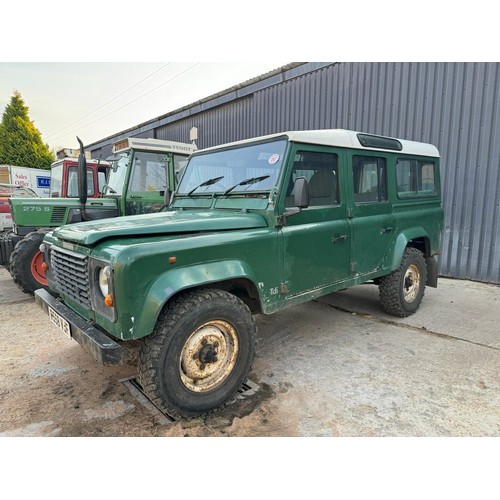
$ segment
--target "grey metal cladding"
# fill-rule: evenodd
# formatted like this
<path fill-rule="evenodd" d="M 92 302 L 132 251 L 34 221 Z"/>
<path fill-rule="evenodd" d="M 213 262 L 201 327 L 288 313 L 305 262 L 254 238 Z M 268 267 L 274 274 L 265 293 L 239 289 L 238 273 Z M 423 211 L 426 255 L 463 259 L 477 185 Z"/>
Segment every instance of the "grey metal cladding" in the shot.
<path fill-rule="evenodd" d="M 217 105 L 212 105 L 209 97 L 205 103 L 194 103 L 193 107 L 162 121 L 162 116 L 155 123 L 143 124 L 134 130 L 139 134 L 150 133 L 157 138 L 185 142 L 193 125 L 199 128 L 198 147 L 202 148 L 249 137 L 289 130 L 302 130 L 320 128 L 343 128 L 431 143 L 437 146 L 442 156 L 442 187 L 445 224 L 443 251 L 439 259 L 441 275 L 500 284 L 500 62 L 343 62 L 339 63 L 309 63 L 282 68 L 282 74 L 254 80 L 250 89 L 241 84 L 225 97 L 218 95 Z M 95 146 L 105 149 L 102 142 Z"/>

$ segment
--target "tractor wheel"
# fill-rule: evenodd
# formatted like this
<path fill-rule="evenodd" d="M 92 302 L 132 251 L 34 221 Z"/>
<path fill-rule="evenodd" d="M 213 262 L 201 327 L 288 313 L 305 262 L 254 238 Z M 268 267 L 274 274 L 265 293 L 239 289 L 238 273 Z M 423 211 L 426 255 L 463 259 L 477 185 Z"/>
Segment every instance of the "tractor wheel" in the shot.
<path fill-rule="evenodd" d="M 139 377 L 144 391 L 157 406 L 173 417 L 194 417 L 211 411 L 229 402 L 246 380 L 255 354 L 256 330 L 254 319 L 248 307 L 238 298 L 227 292 L 215 289 L 203 289 L 188 292 L 178 297 L 161 313 L 154 332 L 144 340 L 140 350 Z"/>
<path fill-rule="evenodd" d="M 0 265 L 4 265 L 8 271 L 9 269 L 9 259 L 15 245 L 13 239 L 13 234 L 12 230 L 8 230 L 0 233 Z"/>
<path fill-rule="evenodd" d="M 43 257 L 39 247 L 42 242 L 46 232 L 42 230 L 38 230 L 27 234 L 22 240 L 17 243 L 10 257 L 9 268 L 10 273 L 14 281 L 20 288 L 24 292 L 33 295 L 35 290 L 42 288 L 48 289 L 48 282 L 46 278 L 44 269 L 42 267 L 43 261 Z"/>

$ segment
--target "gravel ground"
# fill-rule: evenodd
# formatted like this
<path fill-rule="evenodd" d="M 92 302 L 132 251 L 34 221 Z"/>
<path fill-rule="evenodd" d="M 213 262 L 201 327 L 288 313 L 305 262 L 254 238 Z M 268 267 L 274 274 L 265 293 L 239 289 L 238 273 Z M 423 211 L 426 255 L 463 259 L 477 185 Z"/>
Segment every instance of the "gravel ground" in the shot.
<path fill-rule="evenodd" d="M 130 392 L 127 381 L 136 375 L 135 366 L 101 367 L 74 341 L 64 337 L 32 299 L 16 289 L 4 267 L 0 269 L 0 436 L 170 436 L 383 437 L 500 436 L 500 334 L 495 327 L 500 323 L 499 290 L 497 286 L 441 279 L 440 288 L 427 290 L 422 306 L 416 314 L 405 320 L 396 320 L 382 313 L 377 300 L 375 287 L 366 285 L 294 307 L 269 316 L 258 316 L 259 345 L 250 380 L 259 386 L 254 395 L 247 395 L 215 414 L 203 418 L 170 422 Z M 481 316 L 472 315 L 474 298 L 482 305 Z M 471 313 L 466 315 L 461 300 L 469 305 Z"/>

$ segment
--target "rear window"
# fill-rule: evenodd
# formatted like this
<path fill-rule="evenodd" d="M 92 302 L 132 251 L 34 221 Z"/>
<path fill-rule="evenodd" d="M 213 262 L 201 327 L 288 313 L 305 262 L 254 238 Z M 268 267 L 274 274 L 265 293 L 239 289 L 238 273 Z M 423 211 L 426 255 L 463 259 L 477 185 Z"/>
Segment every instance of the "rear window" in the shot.
<path fill-rule="evenodd" d="M 437 195 L 436 186 L 436 178 L 435 180 L 436 171 L 434 162 L 427 160 L 422 160 L 402 158 L 398 158 L 396 162 L 396 172 L 397 194 L 399 199 L 418 198 L 433 196 Z"/>

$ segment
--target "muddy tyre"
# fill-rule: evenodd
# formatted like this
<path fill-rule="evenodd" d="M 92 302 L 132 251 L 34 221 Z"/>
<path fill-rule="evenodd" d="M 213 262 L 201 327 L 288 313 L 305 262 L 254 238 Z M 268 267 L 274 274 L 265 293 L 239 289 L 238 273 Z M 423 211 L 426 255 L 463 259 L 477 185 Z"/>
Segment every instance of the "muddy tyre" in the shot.
<path fill-rule="evenodd" d="M 400 267 L 387 276 L 380 279 L 379 290 L 380 301 L 384 311 L 394 316 L 401 317 L 405 317 L 414 313 L 418 308 L 424 295 L 427 277 L 426 263 L 422 253 L 418 249 L 411 247 L 407 247 L 404 252 Z"/>
<path fill-rule="evenodd" d="M 9 271 L 14 281 L 20 288 L 24 292 L 33 295 L 35 290 L 42 288 L 48 289 L 48 283 L 45 275 L 45 271 L 42 269 L 43 259 L 39 247 L 47 231 L 41 230 L 29 233 L 20 241 L 16 245 L 10 257 L 9 264 Z"/>
<path fill-rule="evenodd" d="M 223 405 L 232 399 L 247 378 L 255 354 L 256 336 L 255 321 L 248 307 L 238 298 L 227 292 L 215 289 L 189 291 L 175 299 L 160 315 L 154 332 L 143 341 L 139 357 L 139 380 L 146 394 L 160 408 L 172 417 L 194 417 L 211 411 Z"/>

